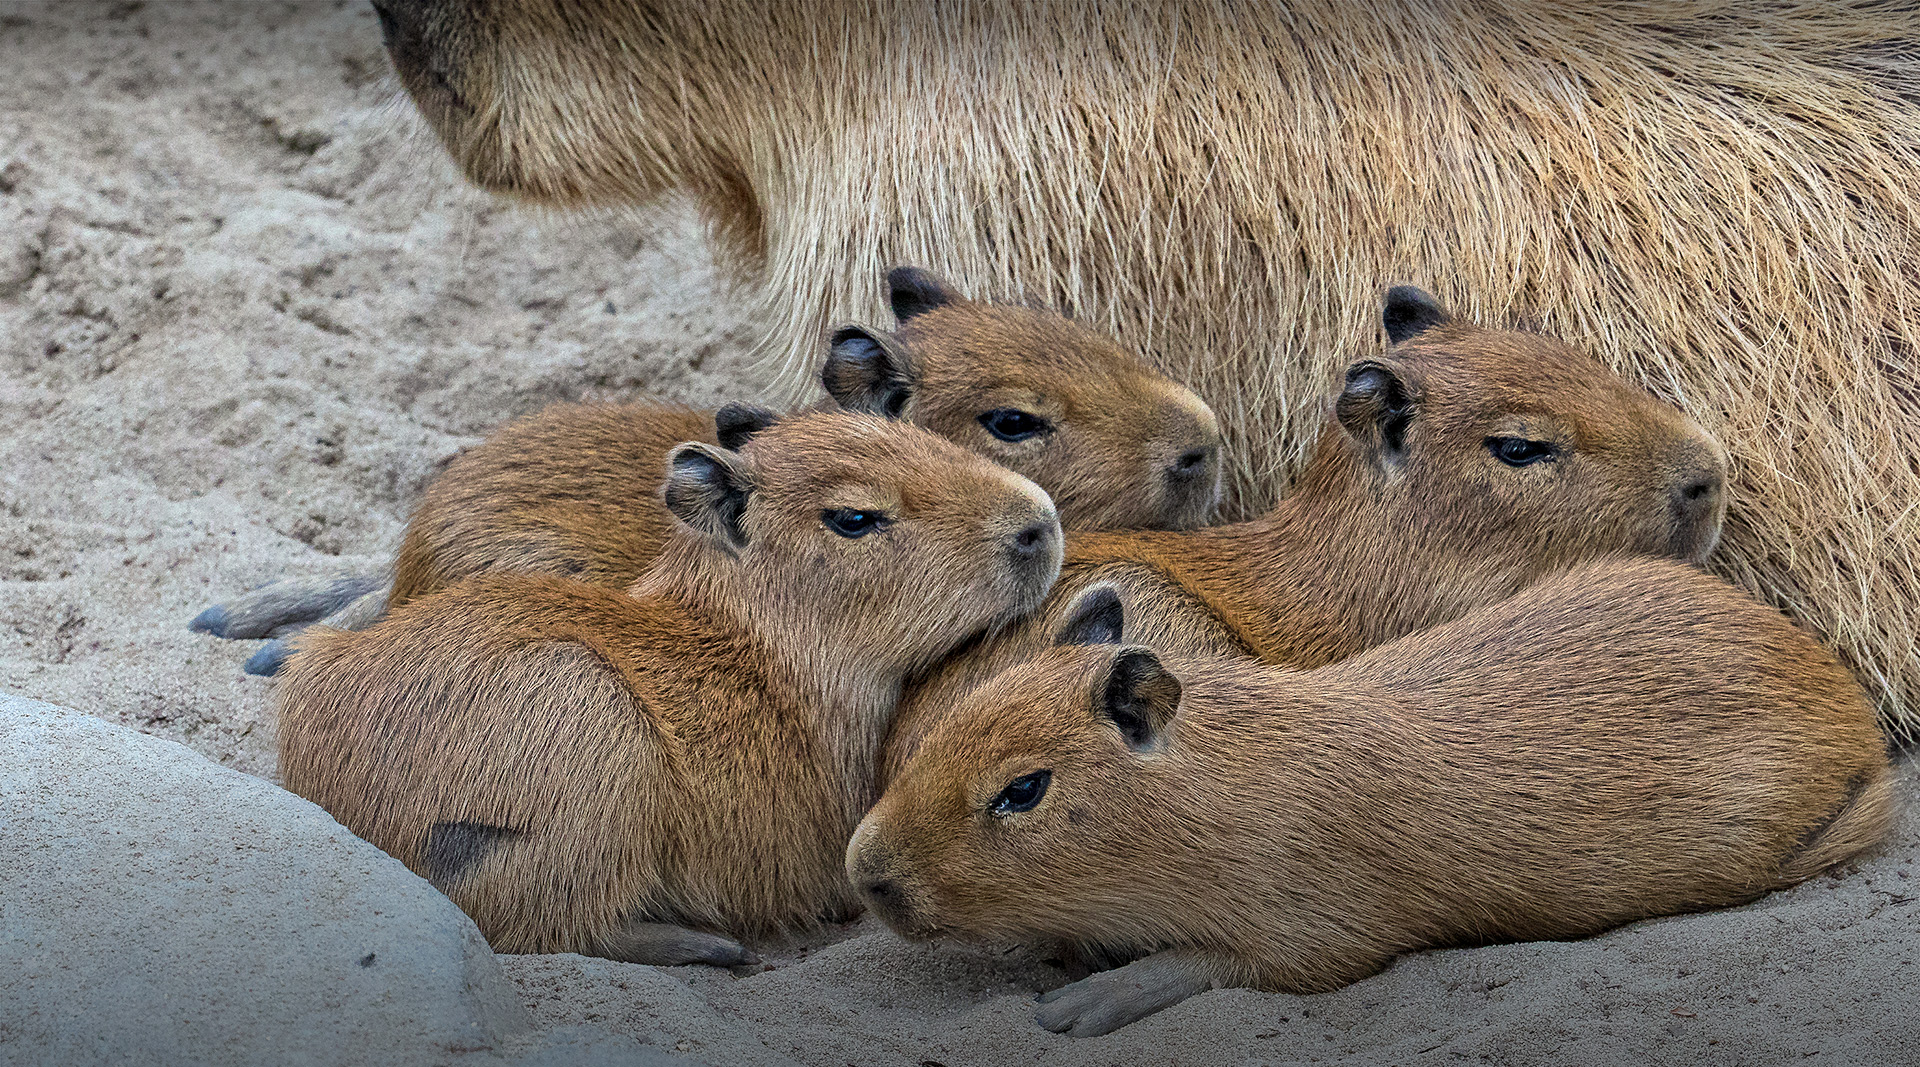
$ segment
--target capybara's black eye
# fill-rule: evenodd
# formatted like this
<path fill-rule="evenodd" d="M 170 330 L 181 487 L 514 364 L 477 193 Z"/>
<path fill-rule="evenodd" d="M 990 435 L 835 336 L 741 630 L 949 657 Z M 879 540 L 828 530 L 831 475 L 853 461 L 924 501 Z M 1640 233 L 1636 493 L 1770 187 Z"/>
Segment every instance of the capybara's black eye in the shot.
<path fill-rule="evenodd" d="M 882 512 L 851 509 L 827 509 L 822 512 L 822 521 L 838 535 L 849 538 L 859 538 L 874 530 L 883 528 L 890 522 Z"/>
<path fill-rule="evenodd" d="M 1553 459 L 1558 455 L 1558 449 L 1548 442 L 1515 437 L 1492 436 L 1486 439 L 1485 444 L 1489 451 L 1502 462 L 1512 467 L 1522 467 Z"/>
<path fill-rule="evenodd" d="M 984 413 L 978 418 L 981 425 L 1000 440 L 1011 442 L 1023 441 L 1051 430 L 1051 424 L 1039 416 L 1015 409 L 995 409 Z"/>
<path fill-rule="evenodd" d="M 1051 770 L 1040 770 L 1017 778 L 1007 785 L 995 798 L 989 806 L 991 811 L 998 816 L 1028 811 L 1035 807 L 1045 795 L 1051 778 Z"/>

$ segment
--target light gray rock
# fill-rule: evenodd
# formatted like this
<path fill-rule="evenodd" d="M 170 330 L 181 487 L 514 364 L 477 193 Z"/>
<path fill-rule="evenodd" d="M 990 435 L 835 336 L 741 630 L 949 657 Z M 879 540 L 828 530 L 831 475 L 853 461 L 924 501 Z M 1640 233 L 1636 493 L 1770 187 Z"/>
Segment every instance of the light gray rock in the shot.
<path fill-rule="evenodd" d="M 461 1064 L 465 1065 L 658 1064 L 667 1057 L 630 1039 L 583 1026 L 537 1032 L 514 987 L 471 921 L 446 898 L 385 853 L 345 831 L 321 809 L 260 779 L 219 766 L 179 745 L 52 705 L 0 694 L 0 1062 L 12 1064 Z"/>

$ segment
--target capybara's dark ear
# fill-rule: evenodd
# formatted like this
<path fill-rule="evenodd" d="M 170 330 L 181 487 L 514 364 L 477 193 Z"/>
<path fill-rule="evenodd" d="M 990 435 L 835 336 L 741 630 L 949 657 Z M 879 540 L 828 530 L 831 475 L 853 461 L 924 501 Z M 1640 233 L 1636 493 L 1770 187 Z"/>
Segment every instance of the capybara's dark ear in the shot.
<path fill-rule="evenodd" d="M 1116 590 L 1109 584 L 1103 583 L 1082 591 L 1069 607 L 1066 620 L 1056 635 L 1056 645 L 1086 645 L 1117 644 L 1121 642 L 1124 626 L 1124 609 Z"/>
<path fill-rule="evenodd" d="M 1397 286 L 1388 290 L 1382 315 L 1384 328 L 1392 344 L 1399 344 L 1431 328 L 1451 321 L 1452 317 L 1434 297 L 1424 290 L 1413 286 Z"/>
<path fill-rule="evenodd" d="M 685 525 L 731 551 L 747 544 L 747 537 L 742 523 L 743 515 L 751 489 L 751 480 L 741 458 L 735 453 L 697 442 L 687 442 L 675 447 L 668 457 L 668 473 L 663 489 L 664 502 L 671 513 Z"/>
<path fill-rule="evenodd" d="M 1415 405 L 1412 392 L 1395 368 L 1383 362 L 1369 360 L 1353 364 L 1347 371 L 1342 391 L 1335 405 L 1336 418 L 1351 437 L 1382 461 L 1396 461 L 1405 455 L 1407 431 L 1413 417 Z"/>
<path fill-rule="evenodd" d="M 965 298 L 947 281 L 921 268 L 903 266 L 891 269 L 886 276 L 890 305 L 897 319 L 903 323 L 917 316 L 941 307 L 962 302 Z"/>
<path fill-rule="evenodd" d="M 855 325 L 838 328 L 831 336 L 828 356 L 822 372 L 822 384 L 829 396 L 845 409 L 892 418 L 901 418 L 913 393 L 913 373 L 904 348 L 890 334 Z"/>
<path fill-rule="evenodd" d="M 1157 747 L 1163 730 L 1177 713 L 1182 691 L 1180 680 L 1167 671 L 1152 651 L 1141 646 L 1121 649 L 1113 660 L 1104 684 L 1098 691 L 1099 711 L 1115 723 L 1128 747 L 1137 752 L 1150 751 Z"/>
<path fill-rule="evenodd" d="M 736 451 L 757 433 L 774 424 L 778 419 L 777 413 L 760 406 L 741 403 L 729 403 L 720 408 L 715 414 L 715 424 L 718 444 L 729 451 Z"/>

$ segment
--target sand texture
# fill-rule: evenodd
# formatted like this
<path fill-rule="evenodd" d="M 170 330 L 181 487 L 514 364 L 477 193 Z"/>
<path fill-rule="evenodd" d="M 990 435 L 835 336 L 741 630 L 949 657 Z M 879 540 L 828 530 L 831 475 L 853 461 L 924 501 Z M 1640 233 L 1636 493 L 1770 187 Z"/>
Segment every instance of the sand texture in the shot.
<path fill-rule="evenodd" d="M 0 689 L 178 740 L 228 767 L 274 779 L 271 683 L 239 671 L 257 645 L 188 632 L 187 621 L 208 604 L 274 577 L 376 571 L 392 558 L 409 508 L 435 467 L 502 420 L 558 399 L 649 394 L 698 403 L 775 399 L 748 349 L 758 335 L 718 275 L 695 222 L 675 204 L 642 214 L 559 218 L 501 205 L 464 187 L 398 95 L 364 4 L 100 4 L 0 5 Z M 1512 945 L 1421 954 L 1340 992 L 1310 998 L 1212 991 L 1108 1037 L 1073 1043 L 1033 1026 L 1030 997 L 1067 980 L 1059 967 L 1024 952 L 906 944 L 869 919 L 767 952 L 774 969 L 746 978 L 694 967 L 662 970 L 571 956 L 502 958 L 538 1024 L 588 1023 L 711 1063 L 898 1064 L 1550 1063 L 1920 1063 L 1920 886 L 1912 877 L 1920 824 L 1909 814 L 1888 847 L 1847 869 L 1739 910 L 1646 922 L 1580 943 Z M 1920 772 L 1906 760 L 1901 794 L 1920 800 Z"/>

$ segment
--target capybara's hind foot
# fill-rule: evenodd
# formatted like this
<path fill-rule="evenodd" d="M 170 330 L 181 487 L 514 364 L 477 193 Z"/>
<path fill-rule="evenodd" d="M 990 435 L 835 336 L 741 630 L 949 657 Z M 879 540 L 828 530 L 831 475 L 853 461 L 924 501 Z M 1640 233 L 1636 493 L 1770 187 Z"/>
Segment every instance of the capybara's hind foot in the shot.
<path fill-rule="evenodd" d="M 229 639 L 275 638 L 250 659 L 244 668 L 248 674 L 274 675 L 291 651 L 285 639 L 317 622 L 340 629 L 359 630 L 381 617 L 391 586 L 385 578 L 368 575 L 337 575 L 332 577 L 284 579 L 271 582 L 203 611 L 190 622 L 190 629 Z"/>
<path fill-rule="evenodd" d="M 593 954 L 620 961 L 661 966 L 700 964 L 731 968 L 750 967 L 759 964 L 759 957 L 739 943 L 723 936 L 701 932 L 673 924 L 635 921 L 626 924 L 600 938 Z"/>
<path fill-rule="evenodd" d="M 230 639 L 253 639 L 283 635 L 332 615 L 368 595 L 386 589 L 386 579 L 370 575 L 338 575 L 327 578 L 294 578 L 272 581 L 203 611 L 189 623 L 192 630 Z"/>
<path fill-rule="evenodd" d="M 339 630 L 357 631 L 370 626 L 384 615 L 391 588 L 390 584 L 383 584 L 321 619 L 315 624 Z M 294 651 L 294 642 L 307 627 L 302 626 L 268 642 L 252 655 L 243 666 L 244 673 L 259 676 L 275 676 Z"/>

